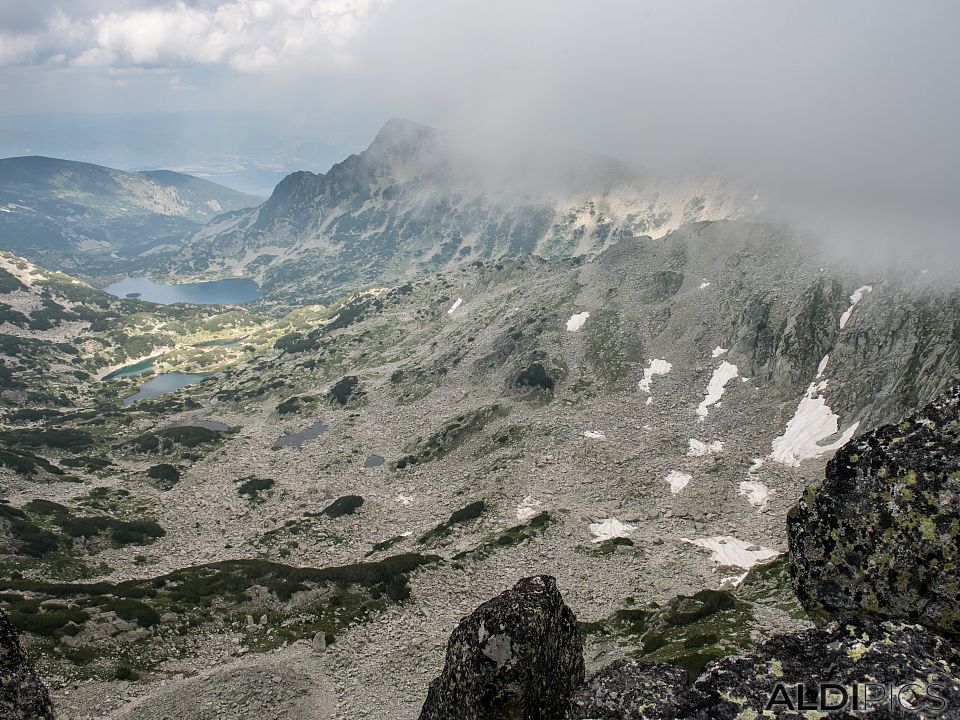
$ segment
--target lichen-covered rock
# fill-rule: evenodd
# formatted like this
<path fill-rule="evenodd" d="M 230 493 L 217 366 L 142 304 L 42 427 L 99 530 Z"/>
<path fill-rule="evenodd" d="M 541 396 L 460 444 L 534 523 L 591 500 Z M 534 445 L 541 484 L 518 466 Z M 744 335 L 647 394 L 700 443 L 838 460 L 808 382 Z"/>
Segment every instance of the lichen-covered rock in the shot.
<path fill-rule="evenodd" d="M 53 720 L 54 716 L 52 705 L 47 689 L 35 672 L 26 655 L 16 632 L 5 613 L 0 610 L 0 717 L 4 720 L 37 720 L 42 719 Z"/>
<path fill-rule="evenodd" d="M 672 720 L 679 716 L 678 697 L 686 689 L 687 671 L 671 665 L 622 659 L 605 667 L 574 693 L 570 703 L 569 720 Z"/>
<path fill-rule="evenodd" d="M 900 424 L 884 426 L 847 443 L 828 464 L 823 482 L 809 487 L 787 518 L 794 586 L 801 603 L 812 613 L 854 612 L 877 617 L 903 618 L 951 634 L 960 633 L 960 386 Z"/>
<path fill-rule="evenodd" d="M 514 587 L 482 605 L 459 623 L 448 643 L 445 665 L 441 675 L 432 682 L 419 720 L 557 720 L 565 716 L 570 695 L 585 680 L 581 640 L 574 613 L 565 605 L 552 576 L 538 576 L 520 580 Z"/>
<path fill-rule="evenodd" d="M 712 662 L 680 700 L 678 716 L 690 720 L 732 720 L 773 715 L 779 718 L 825 717 L 822 709 L 838 708 L 829 718 L 868 717 L 875 720 L 909 717 L 957 717 L 960 712 L 960 668 L 957 645 L 921 626 L 850 617 L 837 620 L 820 629 L 775 636 L 747 656 L 733 656 Z M 838 685 L 823 692 L 826 705 L 819 699 L 821 684 Z M 806 711 L 798 706 L 801 699 L 809 705 Z M 853 710 L 854 694 L 860 710 Z M 887 701 L 876 702 L 882 692 Z M 915 713 L 906 713 L 911 706 Z"/>

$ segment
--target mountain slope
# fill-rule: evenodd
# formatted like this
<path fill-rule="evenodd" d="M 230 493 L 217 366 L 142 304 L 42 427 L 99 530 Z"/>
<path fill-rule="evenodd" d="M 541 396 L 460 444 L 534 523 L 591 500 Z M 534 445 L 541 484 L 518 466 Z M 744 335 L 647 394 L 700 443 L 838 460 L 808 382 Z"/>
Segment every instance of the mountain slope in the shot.
<path fill-rule="evenodd" d="M 282 181 L 264 205 L 214 222 L 193 237 L 173 264 L 178 273 L 244 274 L 261 280 L 266 290 L 292 298 L 317 296 L 325 300 L 362 285 L 413 278 L 480 259 L 531 253 L 550 259 L 595 254 L 620 238 L 636 235 L 659 237 L 686 222 L 743 216 L 759 208 L 756 201 L 716 178 L 652 178 L 633 165 L 603 157 L 539 148 L 480 145 L 475 141 L 402 120 L 390 120 L 366 151 L 338 163 L 327 174 L 294 173 Z"/>
<path fill-rule="evenodd" d="M 136 257 L 144 253 L 154 253 L 165 244 L 174 245 L 182 238 L 219 214 L 255 205 L 260 199 L 197 178 L 168 171 L 131 173 L 85 163 L 35 156 L 0 159 L 0 247 L 55 269 L 81 272 L 89 276 L 108 272 L 127 272 L 145 264 Z"/>
<path fill-rule="evenodd" d="M 927 273 L 838 266 L 780 227 L 743 220 L 689 224 L 659 239 L 623 239 L 593 257 L 551 261 L 529 256 L 480 261 L 398 286 L 355 293 L 189 389 L 138 406 L 120 406 L 129 385 L 102 383 L 74 411 L 31 420 L 9 411 L 3 437 L 84 482 L 66 483 L 51 474 L 0 469 L 7 514 L 53 534 L 59 550 L 25 558 L 23 547 L 44 551 L 20 523 L 10 564 L 26 577 L 61 581 L 42 585 L 11 577 L 14 603 L 26 589 L 77 608 L 113 602 L 84 595 L 84 586 L 63 588 L 64 569 L 98 582 L 97 591 L 141 600 L 143 618 L 173 610 L 175 621 L 136 628 L 138 654 L 131 660 L 123 632 L 103 642 L 107 617 L 81 621 L 69 653 L 52 650 L 61 640 L 33 633 L 41 621 L 18 615 L 42 656 L 42 670 L 57 677 L 96 678 L 105 693 L 119 663 L 133 663 L 143 678 L 128 691 L 156 715 L 174 715 L 169 684 L 190 691 L 182 676 L 214 665 L 237 669 L 246 654 L 274 668 L 283 687 L 302 663 L 305 639 L 321 650 L 336 635 L 335 649 L 311 655 L 312 666 L 337 689 L 337 717 L 415 718 L 427 683 L 439 670 L 447 632 L 475 605 L 535 570 L 555 575 L 586 631 L 590 661 L 608 662 L 623 652 L 617 636 L 596 630 L 653 602 L 739 585 L 750 566 L 785 550 L 784 513 L 848 434 L 894 420 L 957 381 L 960 368 L 960 293 L 955 278 L 940 286 Z M 100 535 L 66 547 L 73 514 L 86 520 L 95 510 L 119 520 L 148 518 L 162 529 L 130 551 Z M 777 602 L 780 592 L 755 591 L 735 615 L 762 633 L 805 625 Z M 398 563 L 411 574 L 372 597 L 354 581 Z M 332 568 L 348 575 L 337 589 L 297 585 L 305 576 L 290 568 Z M 83 717 L 97 699 L 62 690 L 54 689 L 63 711 Z M 63 437 L 86 440 L 83 451 L 63 446 Z M 784 572 L 764 582 L 790 583 Z"/>

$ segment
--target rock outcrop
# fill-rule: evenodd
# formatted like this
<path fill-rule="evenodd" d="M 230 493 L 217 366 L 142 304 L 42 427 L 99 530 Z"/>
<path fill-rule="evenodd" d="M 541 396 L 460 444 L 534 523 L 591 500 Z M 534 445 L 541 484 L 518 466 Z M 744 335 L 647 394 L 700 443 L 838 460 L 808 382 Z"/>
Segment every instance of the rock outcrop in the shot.
<path fill-rule="evenodd" d="M 679 699 L 686 689 L 687 673 L 680 668 L 666 664 L 628 660 L 624 659 L 614 662 L 593 676 L 590 681 L 576 691 L 570 701 L 569 720 L 672 720 L 677 717 L 680 710 Z"/>
<path fill-rule="evenodd" d="M 37 675 L 28 659 L 17 634 L 5 613 L 0 610 L 0 717 L 4 720 L 53 720 L 54 715 L 51 701 L 46 687 Z"/>
<path fill-rule="evenodd" d="M 802 604 L 814 614 L 851 613 L 916 622 L 952 636 L 960 632 L 960 421 L 960 386 L 909 418 L 896 425 L 888 425 L 861 436 L 844 446 L 828 464 L 823 482 L 809 487 L 788 517 L 788 531 L 795 590 Z"/>
<path fill-rule="evenodd" d="M 565 716 L 569 696 L 584 680 L 582 645 L 575 615 L 565 604 L 552 577 L 538 576 L 520 580 L 514 587 L 482 605 L 461 621 L 449 640 L 444 668 L 441 675 L 432 682 L 419 720 L 556 720 Z"/>
<path fill-rule="evenodd" d="M 730 720 L 760 717 L 771 711 L 777 717 L 821 717 L 807 712 L 834 710 L 829 717 L 845 718 L 862 717 L 860 711 L 870 711 L 868 718 L 903 718 L 908 709 L 927 711 L 918 717 L 949 716 L 960 708 L 960 665 L 957 646 L 923 627 L 892 622 L 881 623 L 861 618 L 846 618 L 832 622 L 826 628 L 776 636 L 745 656 L 731 656 L 711 663 L 680 700 L 678 717 L 690 720 Z M 808 705 L 804 712 L 800 700 Z"/>

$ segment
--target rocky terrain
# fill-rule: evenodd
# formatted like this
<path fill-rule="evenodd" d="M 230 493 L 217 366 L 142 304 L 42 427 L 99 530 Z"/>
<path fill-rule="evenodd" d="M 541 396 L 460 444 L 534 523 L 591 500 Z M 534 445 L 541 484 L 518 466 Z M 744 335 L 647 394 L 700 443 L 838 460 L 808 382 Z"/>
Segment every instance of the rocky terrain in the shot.
<path fill-rule="evenodd" d="M 0 159 L 0 247 L 54 270 L 64 271 L 90 278 L 140 272 L 153 268 L 161 259 L 177 250 L 182 239 L 219 215 L 257 205 L 262 199 L 184 174 L 169 171 L 129 172 L 61 159 L 33 156 Z"/>
<path fill-rule="evenodd" d="M 621 238 L 644 235 L 658 238 L 688 222 L 754 216 L 762 207 L 756 192 L 733 187 L 719 177 L 655 177 L 630 164 L 599 156 L 579 156 L 567 150 L 525 147 L 509 149 L 403 120 L 390 120 L 366 150 L 335 165 L 325 174 L 298 172 L 286 177 L 262 206 L 221 218 L 198 231 L 171 264 L 176 276 L 241 275 L 258 279 L 273 301 L 290 306 L 294 299 L 314 298 L 323 304 L 353 289 L 370 285 L 394 284 L 477 261 L 528 253 L 551 259 L 595 255 Z"/>
<path fill-rule="evenodd" d="M 779 226 L 757 221 L 690 223 L 660 238 L 623 238 L 590 259 L 510 258 L 478 260 L 412 281 L 354 291 L 326 304 L 292 311 L 157 305 L 107 296 L 36 268 L 6 256 L 9 316 L 1 331 L 30 350 L 4 353 L 10 383 L 3 396 L 0 540 L 5 548 L 0 597 L 65 717 L 418 717 L 430 681 L 440 675 L 448 636 L 463 616 L 527 576 L 549 573 L 581 625 L 586 674 L 632 653 L 697 674 L 711 661 L 748 650 L 774 635 L 813 627 L 788 574 L 786 514 L 835 451 L 855 435 L 901 418 L 956 383 L 960 366 L 960 297 L 955 282 L 931 272 L 840 266 Z M 103 380 L 107 370 L 162 349 L 161 370 L 201 368 L 209 377 L 188 389 L 124 406 L 138 379 Z M 177 360 L 187 347 L 248 333 L 250 338 L 205 361 Z M 31 326 L 46 297 L 73 315 L 104 302 L 99 315 L 53 319 L 48 330 Z M 116 329 L 133 322 L 149 348 L 143 355 L 127 348 Z M 43 384 L 72 373 L 56 392 Z M 30 375 L 32 356 L 49 363 Z"/>
<path fill-rule="evenodd" d="M 958 541 L 958 512 L 954 491 L 943 486 L 953 480 L 960 461 L 960 385 L 910 419 L 866 434 L 844 446 L 828 467 L 825 481 L 811 486 L 789 516 L 791 573 L 805 608 L 826 621 L 824 628 L 775 635 L 758 647 L 710 662 L 690 677 L 679 667 L 635 660 L 617 660 L 584 683 L 581 639 L 571 610 L 564 603 L 551 576 L 530 577 L 480 607 L 459 623 L 449 640 L 443 672 L 429 687 L 420 720 L 494 720 L 500 718 L 547 718 L 631 720 L 727 719 L 775 717 L 955 717 L 960 706 L 960 654 L 952 621 L 958 602 L 956 583 L 951 583 L 951 553 Z M 931 491 L 941 499 L 934 512 L 913 502 Z M 704 619 L 674 611 L 667 621 L 675 627 Z M 648 632 L 632 655 L 647 651 L 659 636 Z M 935 531 L 944 557 L 927 549 Z M 921 535 L 912 531 L 926 522 L 935 529 Z M 897 539 L 896 543 L 872 540 L 875 534 Z M 852 489 L 842 478 L 870 485 Z M 907 616 L 920 624 L 908 625 L 897 620 Z M 925 488 L 922 482 L 941 483 L 939 488 Z M 837 554 L 825 558 L 821 547 Z"/>

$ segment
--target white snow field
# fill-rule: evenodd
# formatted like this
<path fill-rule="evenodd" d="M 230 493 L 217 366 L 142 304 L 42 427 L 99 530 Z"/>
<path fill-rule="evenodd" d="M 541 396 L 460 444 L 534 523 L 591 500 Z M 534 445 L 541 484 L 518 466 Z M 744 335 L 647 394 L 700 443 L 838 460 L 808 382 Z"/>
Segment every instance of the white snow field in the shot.
<path fill-rule="evenodd" d="M 452 306 L 448 309 L 447 313 L 452 315 L 461 305 L 464 299 L 458 297 Z"/>
<path fill-rule="evenodd" d="M 650 359 L 648 367 L 643 370 L 643 379 L 638 382 L 638 388 L 643 391 L 649 394 L 651 393 L 651 384 L 654 376 L 659 375 L 666 375 L 671 371 L 672 367 L 671 363 L 663 359 Z"/>
<path fill-rule="evenodd" d="M 709 412 L 709 407 L 717 403 L 721 398 L 723 394 L 727 383 L 738 376 L 738 367 L 726 361 L 724 361 L 714 372 L 708 384 L 705 397 L 701 402 L 697 410 L 697 414 L 702 418 L 706 418 Z"/>
<path fill-rule="evenodd" d="M 603 432 L 590 430 L 583 433 L 583 436 L 587 438 L 601 441 L 605 441 L 607 438 Z"/>
<path fill-rule="evenodd" d="M 631 533 L 637 529 L 637 527 L 626 524 L 615 518 L 609 518 L 589 525 L 590 532 L 594 537 L 593 542 L 597 543 L 616 538 L 620 538 L 629 537 Z"/>
<path fill-rule="evenodd" d="M 687 452 L 687 457 L 704 457 L 722 452 L 723 448 L 723 442 L 719 441 L 714 441 L 709 443 L 705 443 L 697 439 L 691 438 L 689 441 L 689 448 Z"/>
<path fill-rule="evenodd" d="M 693 477 L 689 474 L 674 470 L 672 471 L 666 476 L 665 480 L 669 485 L 672 494 L 677 494 L 684 488 L 685 488 L 692 478 Z"/>
<path fill-rule="evenodd" d="M 544 506 L 543 502 L 530 496 L 526 496 L 518 505 L 516 509 L 516 517 L 521 522 L 525 522 L 538 514 Z"/>
<path fill-rule="evenodd" d="M 566 323 L 566 329 L 571 332 L 576 332 L 581 329 L 586 321 L 591 316 L 588 311 L 573 314 Z"/>
<path fill-rule="evenodd" d="M 768 486 L 761 482 L 757 481 L 748 480 L 739 483 L 738 494 L 746 497 L 747 501 L 753 506 L 762 509 L 766 508 L 768 502 L 773 492 Z"/>
<path fill-rule="evenodd" d="M 682 542 L 693 544 L 710 551 L 712 560 L 720 566 L 734 566 L 747 570 L 765 560 L 776 557 L 782 553 L 775 550 L 743 541 L 731 536 L 716 536 L 707 538 L 693 539 L 681 538 Z"/>
<path fill-rule="evenodd" d="M 871 285 L 866 285 L 859 288 L 850 296 L 851 304 L 849 308 L 841 315 L 839 322 L 839 328 L 844 329 L 848 322 L 854 310 L 866 294 L 872 292 L 873 288 Z"/>
<path fill-rule="evenodd" d="M 811 383 L 805 395 L 801 400 L 794 415 L 788 423 L 784 433 L 773 440 L 771 452 L 767 458 L 782 464 L 796 467 L 805 459 L 817 458 L 827 452 L 837 450 L 851 439 L 859 427 L 859 420 L 847 428 L 835 442 L 824 445 L 819 443 L 839 432 L 839 417 L 832 410 L 821 393 L 825 389 L 826 381 L 819 383 Z"/>

